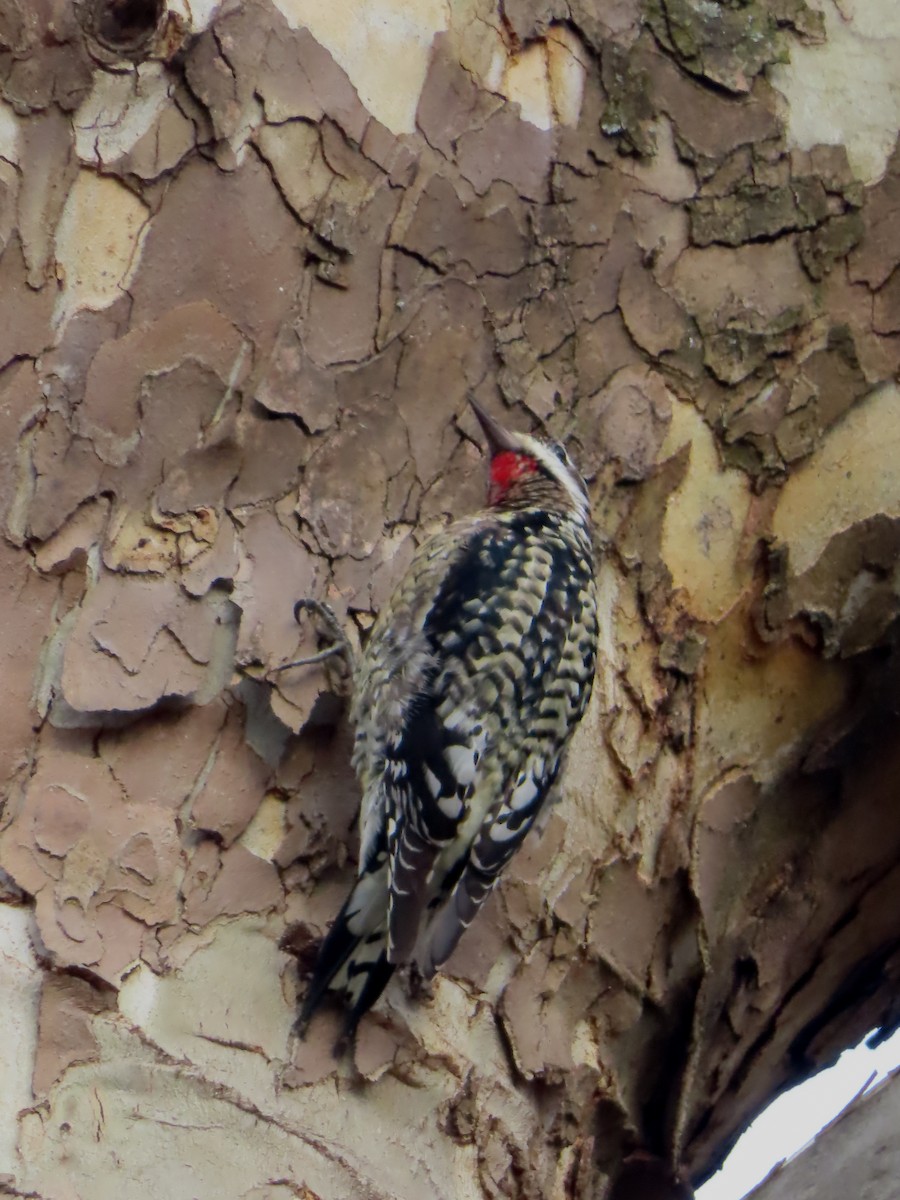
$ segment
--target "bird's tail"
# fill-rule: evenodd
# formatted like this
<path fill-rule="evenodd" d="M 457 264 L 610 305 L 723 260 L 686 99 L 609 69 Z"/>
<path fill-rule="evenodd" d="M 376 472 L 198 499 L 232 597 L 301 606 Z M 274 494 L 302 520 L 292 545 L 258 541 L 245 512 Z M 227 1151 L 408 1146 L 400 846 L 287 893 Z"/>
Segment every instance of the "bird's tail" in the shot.
<path fill-rule="evenodd" d="M 361 1017 L 379 998 L 396 967 L 387 959 L 387 910 L 388 880 L 386 863 L 380 870 L 362 875 L 349 895 L 321 946 L 296 1026 L 297 1033 L 302 1039 L 311 1019 L 329 989 L 340 994 L 346 1011 L 342 1032 L 335 1048 L 337 1053 L 352 1035 Z"/>

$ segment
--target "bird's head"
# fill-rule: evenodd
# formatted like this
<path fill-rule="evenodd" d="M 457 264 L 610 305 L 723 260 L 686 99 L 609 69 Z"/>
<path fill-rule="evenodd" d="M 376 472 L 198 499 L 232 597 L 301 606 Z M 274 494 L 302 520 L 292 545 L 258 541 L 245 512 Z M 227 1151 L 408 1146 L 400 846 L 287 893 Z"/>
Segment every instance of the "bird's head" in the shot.
<path fill-rule="evenodd" d="M 484 432 L 490 458 L 490 481 L 488 501 L 491 506 L 507 508 L 523 508 L 538 504 L 576 512 L 581 518 L 587 515 L 589 504 L 585 483 L 562 445 L 555 441 L 507 430 L 488 414 L 470 397 L 469 402 Z"/>

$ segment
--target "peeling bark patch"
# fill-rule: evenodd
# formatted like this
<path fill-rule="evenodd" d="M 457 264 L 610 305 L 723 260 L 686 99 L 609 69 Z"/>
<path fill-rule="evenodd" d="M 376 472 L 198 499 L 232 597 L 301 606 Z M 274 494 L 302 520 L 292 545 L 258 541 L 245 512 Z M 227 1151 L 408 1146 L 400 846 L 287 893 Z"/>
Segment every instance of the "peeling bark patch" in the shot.
<path fill-rule="evenodd" d="M 825 37 L 812 44 L 792 46 L 789 64 L 777 66 L 772 74 L 773 82 L 788 101 L 787 131 L 792 142 L 806 149 L 824 140 L 846 145 L 856 176 L 867 183 L 877 181 L 893 148 L 900 119 L 900 95 L 897 90 L 895 65 L 900 44 L 900 27 L 895 6 L 886 0 L 851 11 L 830 0 L 822 5 Z"/>
<path fill-rule="evenodd" d="M 744 523 L 747 518 L 750 502 L 749 488 L 742 473 L 736 470 L 719 470 L 714 441 L 707 427 L 692 408 L 678 406 L 669 436 L 671 450 L 689 438 L 693 468 L 668 502 L 662 530 L 661 552 L 671 571 L 674 585 L 685 589 L 687 606 L 702 620 L 718 619 L 726 614 L 749 581 L 749 564 L 740 562 Z"/>
<path fill-rule="evenodd" d="M 0 839 L 0 848 L 5 868 L 37 901 L 37 921 L 43 943 L 60 966 L 83 964 L 111 983 L 118 982 L 120 972 L 138 955 L 145 926 L 171 921 L 175 916 L 180 849 L 172 815 L 152 806 L 123 803 L 122 791 L 107 769 L 97 761 L 65 748 L 64 743 L 45 754 L 23 797 L 18 811 Z"/>
<path fill-rule="evenodd" d="M 130 289 L 134 298 L 133 323 L 141 324 L 156 320 L 181 303 L 208 302 L 243 332 L 255 338 L 261 350 L 268 350 L 293 297 L 300 272 L 302 236 L 279 197 L 271 178 L 261 163 L 251 156 L 242 171 L 225 175 L 214 166 L 193 160 L 177 175 L 149 229 L 144 247 L 142 267 Z M 203 231 L 214 227 L 230 230 L 213 255 L 207 254 Z"/>
<path fill-rule="evenodd" d="M 194 148 L 200 115 L 183 88 L 179 88 L 161 63 L 149 62 L 128 73 L 99 74 L 89 95 L 79 109 L 75 119 L 76 147 L 81 162 L 125 178 L 133 174 L 145 181 L 150 181 L 173 169 Z"/>
<path fill-rule="evenodd" d="M 482 196 L 498 178 L 512 185 L 520 195 L 532 200 L 542 200 L 546 197 L 553 144 L 553 134 L 519 118 L 511 110 L 501 109 L 489 118 L 481 130 L 464 133 L 457 142 L 457 159 L 461 173 Z"/>
<path fill-rule="evenodd" d="M 52 343 L 50 324 L 55 301 L 54 290 L 49 284 L 37 292 L 28 286 L 26 275 L 26 262 L 18 235 L 14 234 L 7 243 L 0 260 L 0 292 L 5 300 L 4 309 L 9 315 L 0 332 L 0 359 L 4 364 L 17 357 L 35 356 Z"/>
<path fill-rule="evenodd" d="M 52 4 L 37 6 L 18 0 L 13 0 L 3 15 L 0 55 L 0 92 L 20 115 L 44 112 L 57 107 L 67 114 L 75 109 L 90 88 L 92 68 L 80 37 L 74 4 Z"/>
<path fill-rule="evenodd" d="M 686 0 L 649 0 L 648 19 L 657 38 L 690 71 L 738 94 L 750 91 L 753 78 L 768 64 L 781 57 L 778 36 L 779 24 L 791 22 L 797 30 L 811 37 L 822 37 L 822 16 L 801 0 L 790 9 L 786 6 L 769 6 L 764 3 L 749 3 L 738 9 L 711 10 Z"/>
<path fill-rule="evenodd" d="M 273 908 L 282 901 L 283 893 L 277 871 L 273 865 L 260 859 L 242 846 L 236 845 L 222 852 L 210 841 L 201 845 L 192 857 L 185 876 L 183 886 L 185 899 L 184 918 L 189 925 L 206 925 L 216 917 L 258 912 Z"/>
<path fill-rule="evenodd" d="M 56 255 L 65 283 L 57 316 L 58 321 L 83 307 L 96 309 L 110 305 L 122 294 L 136 267 L 148 215 L 146 207 L 116 180 L 99 177 L 92 172 L 82 171 L 71 190 L 57 230 Z"/>
<path fill-rule="evenodd" d="M 351 76 L 366 108 L 389 128 L 399 133 L 411 130 L 413 114 L 427 68 L 429 46 L 435 34 L 443 28 L 447 16 L 446 5 L 438 0 L 427 0 L 412 12 L 396 0 L 380 0 L 357 21 L 345 21 L 335 13 L 325 11 L 313 0 L 276 0 L 277 6 L 291 22 L 306 26 L 319 44 L 325 47 Z M 388 78 L 378 67 L 385 60 L 394 61 L 395 69 Z"/>
<path fill-rule="evenodd" d="M 154 322 L 135 323 L 124 338 L 104 343 L 92 360 L 86 381 L 84 400 L 77 417 L 81 431 L 90 438 L 106 460 L 113 466 L 124 466 L 135 447 L 138 435 L 154 419 L 153 391 L 161 386 L 158 380 L 186 368 L 198 379 L 197 366 L 205 368 L 205 375 L 218 381 L 218 394 L 203 394 L 202 386 L 195 397 L 186 388 L 186 400 L 179 415 L 183 427 L 172 436 L 168 407 L 163 410 L 160 433 L 174 447 L 193 448 L 204 426 L 210 423 L 229 387 L 239 383 L 249 364 L 240 332 L 211 304 L 203 301 L 175 306 Z"/>
<path fill-rule="evenodd" d="M 96 1061 L 99 1056 L 99 1045 L 91 1027 L 92 1016 L 109 1008 L 113 996 L 112 989 L 104 994 L 83 980 L 74 977 L 47 976 L 42 989 L 38 1021 L 39 1055 L 34 1068 L 33 1085 L 36 1098 L 46 1096 L 52 1087 L 72 1065 Z"/>
<path fill-rule="evenodd" d="M 875 291 L 881 288 L 900 264 L 900 237 L 896 225 L 896 212 L 900 202 L 900 144 L 888 162 L 885 175 L 871 191 L 862 219 L 865 231 L 865 242 L 852 253 L 849 264 L 851 279 L 855 282 L 864 282 Z"/>
<path fill-rule="evenodd" d="M 774 529 L 776 536 L 791 548 L 790 563 L 792 572 L 800 574 L 814 564 L 832 536 L 883 511 L 890 516 L 900 515 L 900 481 L 897 477 L 898 447 L 897 407 L 900 397 L 896 385 L 886 384 L 848 415 L 818 452 L 792 477 L 775 512 Z M 800 544 L 794 533 L 800 510 L 807 514 L 805 536 Z"/>

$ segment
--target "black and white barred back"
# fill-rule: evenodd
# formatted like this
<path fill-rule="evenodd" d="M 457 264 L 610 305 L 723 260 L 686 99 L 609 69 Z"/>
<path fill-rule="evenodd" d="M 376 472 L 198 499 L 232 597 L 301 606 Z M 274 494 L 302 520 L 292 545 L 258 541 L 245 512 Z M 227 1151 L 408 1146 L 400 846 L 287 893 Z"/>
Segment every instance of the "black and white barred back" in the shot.
<path fill-rule="evenodd" d="M 415 959 L 427 977 L 445 962 L 533 824 L 559 774 L 566 745 L 588 703 L 594 675 L 597 637 L 597 603 L 585 486 L 560 447 L 525 435 L 509 433 L 474 405 L 491 450 L 491 508 L 458 521 L 423 545 L 375 624 L 355 676 L 351 716 L 356 732 L 353 762 L 363 788 L 359 878 L 323 944 L 298 1023 L 303 1029 L 329 988 L 344 994 L 347 1034 L 379 996 L 397 964 Z"/>

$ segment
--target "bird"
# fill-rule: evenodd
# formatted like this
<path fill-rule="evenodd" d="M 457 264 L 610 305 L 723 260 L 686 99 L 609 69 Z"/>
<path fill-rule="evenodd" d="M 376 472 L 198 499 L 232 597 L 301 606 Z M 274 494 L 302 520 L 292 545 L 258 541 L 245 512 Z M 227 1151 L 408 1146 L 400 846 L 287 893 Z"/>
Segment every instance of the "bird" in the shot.
<path fill-rule="evenodd" d="M 302 1037 L 328 992 L 338 993 L 346 1015 L 336 1050 L 347 1043 L 400 964 L 414 962 L 427 980 L 447 961 L 555 789 L 571 737 L 587 707 L 594 679 L 598 634 L 598 607 L 587 487 L 562 445 L 550 438 L 509 431 L 470 397 L 469 401 L 487 442 L 489 476 L 485 508 L 448 525 L 421 545 L 374 624 L 362 653 L 352 665 L 350 720 L 355 729 L 352 760 L 361 788 L 359 875 L 319 950 L 295 1029 Z M 324 616 L 333 644 L 304 663 L 352 653 L 333 612 L 319 601 L 301 599 L 294 610 L 314 609 Z"/>

